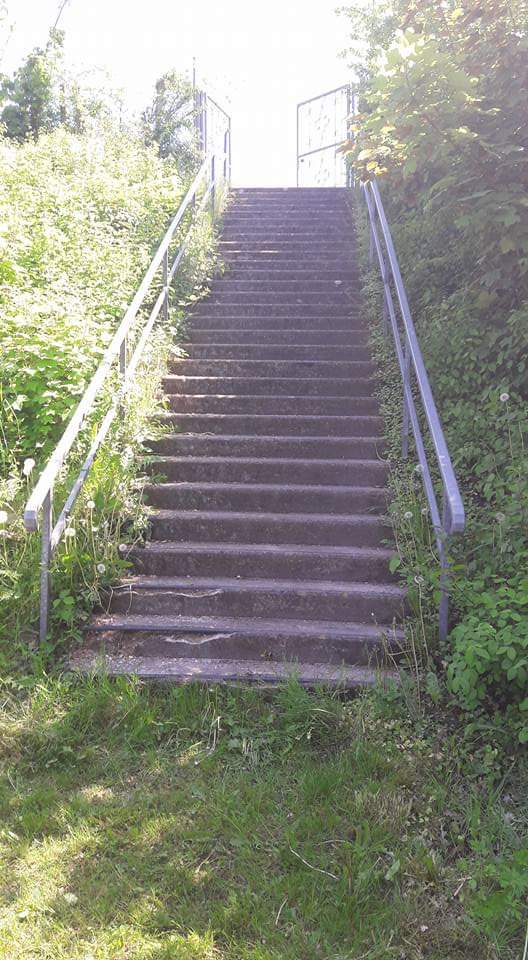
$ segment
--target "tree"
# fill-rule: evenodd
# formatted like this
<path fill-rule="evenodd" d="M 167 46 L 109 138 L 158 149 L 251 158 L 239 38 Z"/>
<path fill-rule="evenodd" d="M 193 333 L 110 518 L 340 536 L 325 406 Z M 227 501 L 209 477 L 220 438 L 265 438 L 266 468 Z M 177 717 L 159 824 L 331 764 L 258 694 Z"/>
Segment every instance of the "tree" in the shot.
<path fill-rule="evenodd" d="M 60 107 L 57 100 L 57 79 L 62 59 L 64 34 L 60 31 L 51 31 L 49 40 L 45 49 L 35 48 L 11 78 L 4 78 L 1 91 L 4 106 L 0 117 L 8 137 L 21 142 L 30 137 L 36 140 L 41 132 L 52 129 L 60 123 Z"/>
<path fill-rule="evenodd" d="M 195 125 L 195 108 L 193 87 L 187 80 L 174 70 L 165 74 L 156 81 L 154 98 L 142 115 L 142 126 L 144 139 L 148 143 L 157 143 L 160 157 L 174 157 L 179 161 L 182 172 L 191 171 L 197 164 L 199 156 Z"/>

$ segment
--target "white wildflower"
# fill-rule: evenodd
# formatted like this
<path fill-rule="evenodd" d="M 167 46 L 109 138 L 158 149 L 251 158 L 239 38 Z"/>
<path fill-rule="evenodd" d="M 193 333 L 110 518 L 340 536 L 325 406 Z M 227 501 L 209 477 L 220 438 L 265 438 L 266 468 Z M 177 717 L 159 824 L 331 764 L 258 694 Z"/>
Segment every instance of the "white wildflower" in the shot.
<path fill-rule="evenodd" d="M 103 575 L 106 571 L 106 567 L 104 563 L 98 563 L 96 568 L 98 573 Z"/>
<path fill-rule="evenodd" d="M 24 462 L 23 467 L 23 472 L 22 470 L 24 476 L 29 477 L 31 474 L 35 466 L 35 460 L 31 458 L 27 458 Z"/>
<path fill-rule="evenodd" d="M 510 398 L 509 394 L 506 392 L 504 392 L 500 394 L 500 398 L 499 398 L 502 403 L 506 403 Z"/>
<path fill-rule="evenodd" d="M 71 537 L 75 536 L 76 533 L 75 528 L 71 527 L 67 527 L 64 531 L 64 536 L 67 537 Z"/>
<path fill-rule="evenodd" d="M 66 892 L 63 896 L 65 901 L 70 905 L 74 905 L 78 903 L 78 899 L 77 895 L 71 892 Z"/>

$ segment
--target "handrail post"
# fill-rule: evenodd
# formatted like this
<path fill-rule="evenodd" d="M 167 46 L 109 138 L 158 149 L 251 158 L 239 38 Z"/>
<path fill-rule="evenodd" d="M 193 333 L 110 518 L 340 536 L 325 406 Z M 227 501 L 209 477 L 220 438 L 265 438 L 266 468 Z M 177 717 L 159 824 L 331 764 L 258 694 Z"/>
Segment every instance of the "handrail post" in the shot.
<path fill-rule="evenodd" d="M 404 356 L 404 369 L 403 392 L 402 438 L 402 457 L 407 460 L 409 449 L 409 443 L 410 421 L 409 409 L 407 401 L 407 388 L 411 388 L 411 375 L 410 352 L 410 347 L 407 333 L 405 337 Z"/>
<path fill-rule="evenodd" d="M 169 318 L 169 280 L 168 282 L 169 274 L 169 252 L 167 247 L 163 259 L 163 286 L 164 290 L 163 309 L 163 319 L 166 324 Z"/>
<path fill-rule="evenodd" d="M 213 154 L 211 161 L 210 175 L 211 179 L 211 202 L 212 220 L 214 221 L 215 217 L 216 201 L 215 192 L 216 194 L 215 175 L 215 155 Z"/>
<path fill-rule="evenodd" d="M 444 491 L 442 515 L 442 526 L 440 548 L 439 552 L 441 569 L 440 578 L 439 628 L 439 636 L 440 642 L 444 642 L 447 638 L 448 631 L 449 611 L 449 561 L 447 555 L 447 499 Z"/>
<path fill-rule="evenodd" d="M 119 367 L 121 376 L 124 381 L 126 374 L 127 365 L 128 343 L 128 336 L 125 336 L 120 346 L 119 353 Z"/>
<path fill-rule="evenodd" d="M 40 583 L 39 640 L 39 644 L 43 644 L 46 640 L 48 631 L 49 608 L 51 588 L 50 577 L 51 545 L 52 517 L 52 489 L 50 489 L 45 498 L 42 507 L 41 536 Z"/>

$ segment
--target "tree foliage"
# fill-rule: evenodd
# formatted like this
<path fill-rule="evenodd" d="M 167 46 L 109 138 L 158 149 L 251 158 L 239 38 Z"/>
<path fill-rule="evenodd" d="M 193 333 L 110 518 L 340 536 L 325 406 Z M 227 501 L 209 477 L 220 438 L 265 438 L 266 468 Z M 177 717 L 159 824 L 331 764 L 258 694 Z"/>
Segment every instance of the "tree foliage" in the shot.
<path fill-rule="evenodd" d="M 194 91 L 191 84 L 181 75 L 174 71 L 170 71 L 157 80 L 153 99 L 142 115 L 142 128 L 145 141 L 157 144 L 160 157 L 177 159 L 180 167 L 189 172 L 195 167 L 198 159 L 198 145 L 196 140 Z"/>

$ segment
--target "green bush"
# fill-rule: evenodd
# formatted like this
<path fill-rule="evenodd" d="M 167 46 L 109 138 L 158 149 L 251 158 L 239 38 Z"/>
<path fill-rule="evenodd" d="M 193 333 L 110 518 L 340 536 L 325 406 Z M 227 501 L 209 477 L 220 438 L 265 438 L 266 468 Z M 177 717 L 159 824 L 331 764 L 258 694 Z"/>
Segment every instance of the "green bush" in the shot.
<path fill-rule="evenodd" d="M 430 0 L 379 0 L 371 6 L 349 8 L 356 44 L 354 54 L 359 65 L 359 113 L 347 154 L 360 180 L 376 175 L 388 214 L 421 346 L 466 506 L 467 526 L 463 539 L 450 545 L 456 576 L 453 584 L 452 631 L 447 651 L 431 648 L 432 630 L 427 651 L 449 663 L 450 686 L 467 712 L 501 709 L 520 733 L 522 708 L 527 689 L 523 660 L 524 638 L 528 631 L 524 580 L 528 555 L 528 458 L 526 454 L 528 326 L 528 178 L 524 127 L 519 121 L 526 98 L 525 58 L 528 47 L 528 5 L 525 0 L 491 0 L 487 4 L 458 0 L 439 5 Z M 395 511 L 398 540 L 404 547 L 401 571 L 407 582 L 423 581 L 436 591 L 429 567 L 421 568 L 419 547 L 406 557 L 407 535 L 398 518 L 406 512 L 419 513 L 423 502 L 417 490 L 416 507 L 407 499 Z M 382 400 L 391 421 L 399 418 L 402 402 L 399 394 Z M 430 557 L 430 538 L 425 534 L 423 555 Z"/>
<path fill-rule="evenodd" d="M 142 277 L 184 191 L 185 183 L 174 160 L 159 159 L 157 148 L 145 146 L 141 139 L 104 125 L 91 134 L 75 135 L 62 128 L 19 145 L 0 140 L 0 397 L 0 667 L 12 668 L 14 654 L 25 661 L 28 647 L 32 646 L 38 609 L 39 537 L 25 532 L 21 517 L 27 495 L 80 399 Z M 128 569 L 127 545 L 142 537 L 147 523 L 140 499 L 144 480 L 144 440 L 153 429 L 151 418 L 160 402 L 159 384 L 181 320 L 181 303 L 197 294 L 211 267 L 213 236 L 207 215 L 197 227 L 174 294 L 169 324 L 155 329 L 136 383 L 127 400 L 125 416 L 119 418 L 98 457 L 56 557 L 52 573 L 54 592 L 52 619 L 54 643 L 62 646 L 77 635 L 80 623 L 107 588 Z M 71 454 L 56 489 L 56 505 L 62 507 L 68 482 L 79 467 L 100 416 L 91 418 Z"/>

